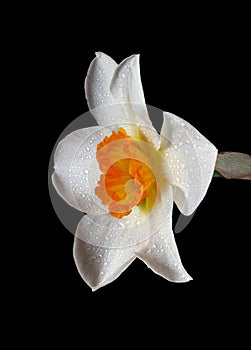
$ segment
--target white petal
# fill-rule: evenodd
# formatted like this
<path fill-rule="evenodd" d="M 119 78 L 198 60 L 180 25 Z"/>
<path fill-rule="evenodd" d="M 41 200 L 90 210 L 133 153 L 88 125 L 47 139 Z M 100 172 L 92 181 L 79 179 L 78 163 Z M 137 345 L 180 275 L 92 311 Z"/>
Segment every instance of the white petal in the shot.
<path fill-rule="evenodd" d="M 135 247 L 135 252 L 136 256 L 146 263 L 148 267 L 152 269 L 156 273 L 160 275 L 170 281 L 175 282 L 186 282 L 192 279 L 187 273 L 182 265 L 172 230 L 172 190 L 169 185 L 169 196 L 171 200 L 167 206 L 166 217 L 165 225 L 161 226 L 159 230 L 146 241 L 140 245 Z"/>
<path fill-rule="evenodd" d="M 169 173 L 169 180 L 174 187 L 174 199 L 180 211 L 185 215 L 189 215 L 195 210 L 202 200 L 206 193 L 212 178 L 217 156 L 217 150 L 214 145 L 207 140 L 203 135 L 186 121 L 170 113 L 164 112 L 164 122 L 161 131 L 161 135 L 163 138 L 160 149 L 165 156 Z"/>
<path fill-rule="evenodd" d="M 52 180 L 55 187 L 60 196 L 69 204 L 77 209 L 87 213 L 103 214 L 107 212 L 107 208 L 102 205 L 94 193 L 94 189 L 97 185 L 98 180 L 100 175 L 100 171 L 95 157 L 97 144 L 104 138 L 104 135 L 110 133 L 110 131 L 102 127 L 92 127 L 75 131 L 68 135 L 62 140 L 59 143 L 56 149 L 54 157 L 54 164 L 55 172 L 53 173 Z"/>
<path fill-rule="evenodd" d="M 110 94 L 110 88 L 111 80 L 118 65 L 113 59 L 104 53 L 99 52 L 95 54 L 97 56 L 91 63 L 88 70 L 87 75 L 85 82 L 85 91 L 86 97 L 90 111 L 102 105 L 110 105 L 114 103 L 114 99 Z M 105 125 L 102 122 L 102 113 L 100 116 L 99 112 L 96 116 L 94 113 L 94 115 L 99 125 Z"/>
<path fill-rule="evenodd" d="M 128 104 L 127 106 L 130 110 L 130 114 L 137 116 L 141 118 L 138 122 L 142 120 L 145 124 L 152 126 L 152 124 L 149 118 L 147 108 L 146 109 L 144 94 L 140 74 L 139 55 L 133 55 L 124 60 L 120 64 L 116 69 L 113 76 L 110 87 L 112 94 L 114 98 L 117 103 Z"/>
<path fill-rule="evenodd" d="M 134 207 L 131 214 L 120 219 L 113 217 L 109 214 L 103 215 L 85 215 L 79 224 L 75 236 L 80 238 L 85 242 L 89 244 L 99 246 L 103 248 L 128 248 L 139 244 L 147 240 L 163 226 L 168 222 L 173 199 L 172 194 L 172 188 L 166 184 L 159 184 L 156 202 L 150 213 L 147 215 L 143 214 L 138 206 Z"/>
<path fill-rule="evenodd" d="M 146 106 L 141 82 L 139 64 L 139 55 L 134 55 L 126 59 L 118 66 L 113 59 L 106 55 L 99 52 L 90 65 L 85 82 L 85 92 L 89 108 L 99 125 L 108 125 L 111 123 L 127 122 L 145 124 L 152 127 L 148 114 Z"/>
<path fill-rule="evenodd" d="M 171 219 L 170 222 L 160 229 L 160 231 L 152 236 L 150 239 L 135 250 L 136 256 L 146 263 L 146 265 L 150 268 L 156 273 L 170 281 L 175 282 L 186 282 L 192 279 L 188 274 L 182 265 L 176 244 L 172 230 L 171 223 Z"/>
<path fill-rule="evenodd" d="M 74 245 L 74 257 L 76 265 L 81 276 L 84 280 L 92 289 L 94 291 L 101 287 L 105 286 L 106 284 L 110 283 L 116 279 L 131 263 L 135 259 L 135 255 L 133 254 L 133 250 L 129 248 L 125 249 L 114 249 L 102 248 L 85 243 L 82 239 L 75 238 Z"/>
<path fill-rule="evenodd" d="M 75 237 L 74 257 L 80 274 L 87 283 L 94 290 L 111 282 L 121 274 L 134 259 L 136 255 L 142 260 L 156 273 L 171 281 L 180 282 L 184 282 L 191 279 L 182 266 L 171 228 L 172 206 L 173 201 L 172 194 L 172 187 L 167 185 L 163 189 L 161 195 L 160 206 L 154 210 L 154 216 L 146 218 L 146 225 L 138 224 L 133 217 L 130 218 L 132 225 L 130 231 L 130 227 L 122 227 L 125 223 L 124 219 L 130 216 L 120 219 L 112 218 L 110 215 L 98 216 L 90 218 L 90 215 L 85 215 L 82 219 L 78 226 Z M 137 234 L 138 229 L 142 237 L 138 237 L 138 243 L 134 238 Z M 146 236 L 147 225 L 149 227 L 148 232 L 149 237 L 145 240 Z M 133 215 L 138 214 L 137 210 Z"/>

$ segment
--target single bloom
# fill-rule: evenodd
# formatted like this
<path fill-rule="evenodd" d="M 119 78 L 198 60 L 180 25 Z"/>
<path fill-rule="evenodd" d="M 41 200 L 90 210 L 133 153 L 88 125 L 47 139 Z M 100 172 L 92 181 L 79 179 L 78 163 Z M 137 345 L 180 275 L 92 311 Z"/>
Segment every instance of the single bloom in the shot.
<path fill-rule="evenodd" d="M 74 241 L 74 257 L 79 273 L 88 285 L 95 290 L 113 281 L 137 258 L 141 259 L 156 273 L 172 282 L 187 282 L 191 279 L 181 262 L 172 230 L 172 210 L 174 201 L 183 215 L 191 215 L 204 197 L 212 178 L 218 150 L 189 123 L 173 114 L 164 112 L 162 128 L 160 134 L 153 128 L 145 102 L 140 76 L 139 55 L 134 55 L 127 58 L 118 65 L 113 59 L 103 53 L 97 53 L 89 68 L 85 83 L 85 89 L 88 107 L 99 125 L 74 131 L 58 143 L 54 158 L 54 171 L 52 181 L 58 193 L 68 204 L 85 213 L 77 228 Z"/>

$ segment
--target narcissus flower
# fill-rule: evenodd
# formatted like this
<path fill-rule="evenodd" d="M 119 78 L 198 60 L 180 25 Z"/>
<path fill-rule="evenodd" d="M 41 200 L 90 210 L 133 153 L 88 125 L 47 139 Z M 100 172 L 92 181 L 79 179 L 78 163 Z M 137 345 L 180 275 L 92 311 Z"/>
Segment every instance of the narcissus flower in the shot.
<path fill-rule="evenodd" d="M 172 230 L 172 210 L 174 201 L 183 215 L 190 215 L 197 207 L 205 195 L 212 178 L 218 150 L 189 123 L 171 113 L 163 113 L 163 124 L 160 134 L 153 128 L 144 99 L 139 67 L 139 55 L 134 55 L 126 59 L 118 66 L 113 59 L 102 53 L 98 53 L 89 68 L 85 84 L 86 97 L 90 111 L 99 125 L 75 131 L 59 142 L 54 156 L 55 170 L 52 179 L 57 192 L 68 204 L 85 213 L 76 230 L 74 245 L 74 257 L 79 273 L 88 285 L 95 290 L 115 280 L 137 257 L 143 261 L 156 273 L 173 282 L 185 282 L 191 279 L 181 262 Z"/>

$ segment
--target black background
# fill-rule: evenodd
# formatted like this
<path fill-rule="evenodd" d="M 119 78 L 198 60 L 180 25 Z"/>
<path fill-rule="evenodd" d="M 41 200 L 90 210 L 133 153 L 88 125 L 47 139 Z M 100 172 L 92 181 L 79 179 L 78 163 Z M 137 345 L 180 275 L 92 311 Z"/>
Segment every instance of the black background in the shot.
<path fill-rule="evenodd" d="M 41 34 L 43 58 L 41 66 L 45 82 L 43 96 L 45 110 L 42 123 L 46 134 L 47 163 L 58 136 L 71 121 L 88 109 L 84 96 L 84 78 L 95 51 L 102 51 L 113 57 L 117 62 L 134 53 L 141 53 L 141 73 L 146 102 L 161 109 L 169 111 L 189 121 L 221 151 L 237 151 L 250 154 L 250 130 L 248 124 L 250 117 L 250 55 L 248 45 L 248 27 L 245 18 L 239 17 L 238 25 L 233 16 L 223 12 L 218 17 L 216 12 L 206 20 L 203 14 L 196 22 L 191 21 L 183 25 L 183 18 L 178 16 L 176 21 L 170 21 L 170 14 L 165 20 L 157 19 L 157 25 L 147 18 L 138 24 L 137 18 L 129 18 L 131 32 L 125 29 L 125 22 L 117 16 L 114 24 L 94 19 L 91 25 L 77 18 L 67 22 L 67 17 L 49 18 L 49 33 Z M 110 331 L 107 338 L 112 337 L 114 322 L 120 328 L 118 335 L 124 337 L 136 335 L 138 339 L 149 336 L 158 338 L 158 330 L 153 331 L 154 326 L 165 328 L 164 338 L 170 329 L 191 326 L 191 343 L 199 330 L 204 333 L 207 340 L 214 339 L 215 335 L 233 332 L 238 325 L 242 324 L 242 313 L 247 311 L 250 306 L 249 295 L 250 250 L 249 246 L 250 224 L 250 183 L 246 181 L 232 181 L 215 178 L 212 182 L 208 192 L 188 227 L 181 233 L 176 235 L 177 244 L 184 265 L 194 280 L 185 284 L 173 284 L 156 275 L 141 262 L 137 260 L 113 283 L 93 293 L 82 280 L 76 269 L 72 256 L 73 237 L 61 224 L 54 212 L 48 194 L 47 215 L 44 235 L 42 240 L 44 257 L 39 283 L 51 332 L 55 331 L 53 325 L 76 326 L 78 337 L 82 337 L 81 328 L 85 335 L 89 328 L 95 328 L 98 335 L 105 324 Z M 137 330 L 140 324 L 145 326 L 145 332 Z M 113 31 L 121 32 L 121 36 L 113 37 Z M 126 328 L 121 327 L 129 316 Z M 205 322 L 210 322 L 209 329 Z"/>

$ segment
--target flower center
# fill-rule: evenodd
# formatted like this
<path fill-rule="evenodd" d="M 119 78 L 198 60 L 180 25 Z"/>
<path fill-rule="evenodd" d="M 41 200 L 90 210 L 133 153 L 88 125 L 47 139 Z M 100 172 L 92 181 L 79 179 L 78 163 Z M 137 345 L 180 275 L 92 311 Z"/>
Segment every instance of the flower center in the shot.
<path fill-rule="evenodd" d="M 98 185 L 95 189 L 95 193 L 102 202 L 102 204 L 108 207 L 111 215 L 119 219 L 130 214 L 134 206 L 139 206 L 140 210 L 149 211 L 153 207 L 156 197 L 156 180 L 154 174 L 146 163 L 146 156 L 142 151 L 138 142 L 130 137 L 123 128 L 119 128 L 117 132 L 113 131 L 109 137 L 107 136 L 97 145 L 96 156 L 102 173 L 99 180 Z"/>

